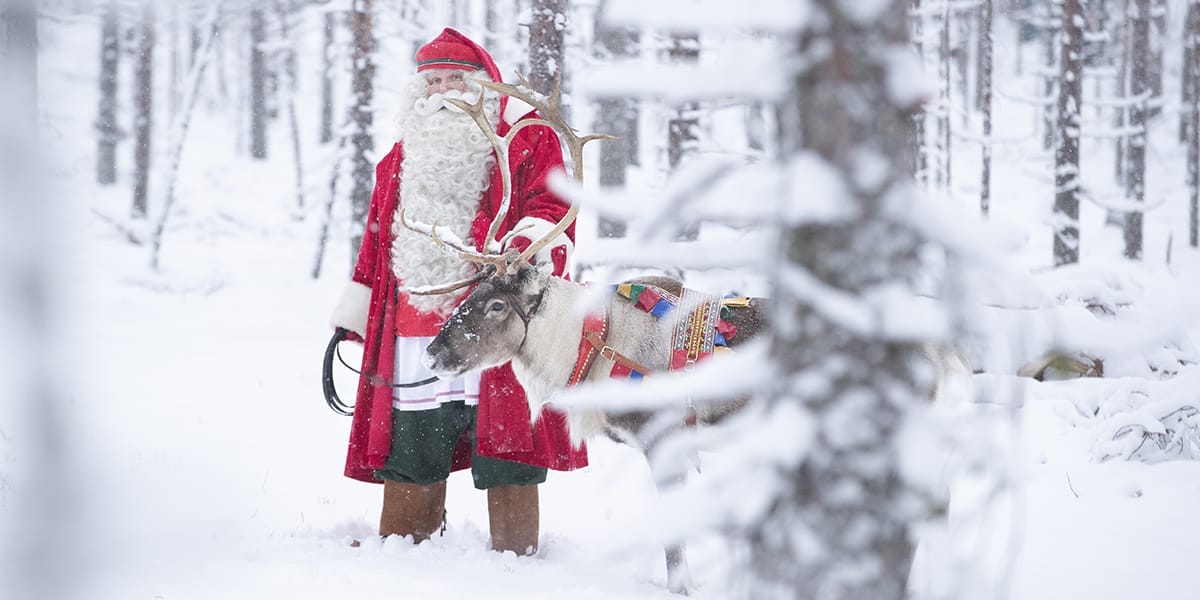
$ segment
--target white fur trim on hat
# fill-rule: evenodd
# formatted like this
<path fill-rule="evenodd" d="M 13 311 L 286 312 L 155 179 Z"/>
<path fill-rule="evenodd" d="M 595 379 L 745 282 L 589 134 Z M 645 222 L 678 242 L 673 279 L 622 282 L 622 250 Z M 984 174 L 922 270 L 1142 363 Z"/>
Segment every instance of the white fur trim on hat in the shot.
<path fill-rule="evenodd" d="M 518 221 L 512 231 L 515 235 L 527 238 L 531 241 L 539 239 L 550 232 L 556 224 L 537 217 L 524 217 Z M 551 250 L 558 246 L 565 246 L 567 263 L 569 266 L 574 244 L 564 232 L 559 234 L 535 253 L 535 262 L 541 264 L 552 264 Z"/>
<path fill-rule="evenodd" d="M 347 329 L 365 337 L 366 326 L 370 304 L 371 288 L 355 281 L 351 281 L 345 287 L 330 317 L 331 326 Z"/>
<path fill-rule="evenodd" d="M 531 111 L 534 110 L 534 107 L 522 100 L 510 96 L 507 100 L 506 106 L 502 116 L 504 122 L 511 126 Z"/>

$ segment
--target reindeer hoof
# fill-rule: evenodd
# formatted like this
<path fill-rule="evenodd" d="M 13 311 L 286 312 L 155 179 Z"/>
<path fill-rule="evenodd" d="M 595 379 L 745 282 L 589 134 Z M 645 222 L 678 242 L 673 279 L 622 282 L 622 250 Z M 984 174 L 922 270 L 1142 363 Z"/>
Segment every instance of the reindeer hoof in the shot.
<path fill-rule="evenodd" d="M 683 596 L 689 596 L 693 586 L 687 573 L 686 572 L 681 574 L 677 573 L 668 574 L 668 582 L 667 587 L 670 592 Z"/>

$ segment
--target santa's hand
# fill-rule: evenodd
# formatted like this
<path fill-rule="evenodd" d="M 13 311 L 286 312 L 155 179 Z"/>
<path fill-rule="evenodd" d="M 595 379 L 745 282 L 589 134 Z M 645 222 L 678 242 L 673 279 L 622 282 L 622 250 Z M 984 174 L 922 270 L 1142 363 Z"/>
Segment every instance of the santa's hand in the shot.
<path fill-rule="evenodd" d="M 336 329 L 340 328 L 349 332 L 346 339 L 358 342 L 362 342 L 365 337 L 369 309 L 369 305 L 372 292 L 371 288 L 355 281 L 349 281 L 345 287 L 330 317 L 330 325 Z"/>
<path fill-rule="evenodd" d="M 566 265 L 569 253 L 568 242 L 556 245 L 547 244 L 530 257 L 530 263 L 535 266 L 552 265 L 552 276 L 562 277 L 566 270 Z M 517 235 L 509 239 L 506 245 L 506 250 L 514 249 L 523 253 L 532 243 L 528 237 Z"/>

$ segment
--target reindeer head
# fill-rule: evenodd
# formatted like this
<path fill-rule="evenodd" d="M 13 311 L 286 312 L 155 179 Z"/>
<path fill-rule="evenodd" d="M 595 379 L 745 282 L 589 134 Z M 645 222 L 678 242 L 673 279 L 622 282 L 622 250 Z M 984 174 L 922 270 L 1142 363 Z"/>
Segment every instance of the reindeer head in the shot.
<path fill-rule="evenodd" d="M 426 350 L 424 361 L 426 367 L 439 376 L 455 376 L 471 371 L 497 366 L 509 361 L 516 355 L 525 341 L 529 323 L 539 308 L 549 282 L 549 274 L 525 264 L 514 273 L 497 275 L 485 278 L 456 309 Z"/>

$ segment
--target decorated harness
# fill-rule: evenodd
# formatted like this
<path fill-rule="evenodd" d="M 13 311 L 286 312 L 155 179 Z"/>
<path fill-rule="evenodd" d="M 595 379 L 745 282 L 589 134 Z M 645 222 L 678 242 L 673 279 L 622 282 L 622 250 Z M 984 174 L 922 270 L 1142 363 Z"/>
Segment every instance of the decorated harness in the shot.
<path fill-rule="evenodd" d="M 737 327 L 726 320 L 732 307 L 749 306 L 749 298 L 733 296 L 719 297 L 684 288 L 682 298 L 656 286 L 632 283 L 611 286 L 617 296 L 659 319 L 675 316 L 669 370 L 679 370 L 712 356 L 715 352 L 728 350 L 728 341 L 736 335 Z M 641 379 L 652 371 L 606 344 L 609 325 L 609 316 L 607 306 L 603 313 L 590 314 L 585 317 L 577 360 L 568 381 L 568 386 L 574 386 L 587 377 L 597 355 L 614 362 L 609 377 L 620 379 Z"/>

